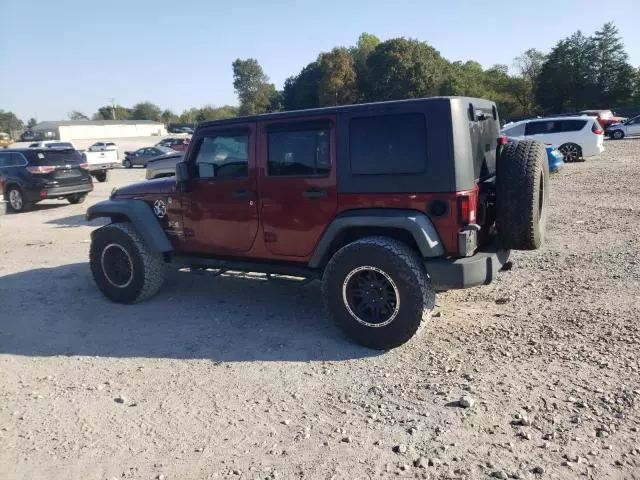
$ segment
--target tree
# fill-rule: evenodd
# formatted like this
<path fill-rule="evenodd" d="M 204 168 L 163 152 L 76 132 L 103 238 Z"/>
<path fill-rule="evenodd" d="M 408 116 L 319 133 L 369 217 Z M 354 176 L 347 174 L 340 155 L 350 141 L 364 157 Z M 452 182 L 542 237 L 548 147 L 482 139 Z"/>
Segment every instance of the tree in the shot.
<path fill-rule="evenodd" d="M 5 111 L 0 109 L 0 132 L 7 133 L 11 139 L 15 139 L 22 130 L 24 126 L 23 122 L 12 112 Z"/>
<path fill-rule="evenodd" d="M 210 105 L 208 105 L 196 110 L 194 119 L 196 122 L 200 122 L 212 120 L 217 120 L 226 118 L 230 118 L 238 116 L 238 107 L 228 106 L 217 107 Z"/>
<path fill-rule="evenodd" d="M 546 55 L 542 52 L 534 48 L 527 50 L 521 55 L 514 59 L 514 66 L 517 72 L 516 81 L 513 83 L 514 93 L 522 107 L 524 115 L 532 115 L 537 109 L 535 97 L 535 85 L 546 59 Z"/>
<path fill-rule="evenodd" d="M 593 66 L 595 77 L 595 81 L 600 93 L 600 97 L 597 106 L 609 106 L 628 103 L 631 99 L 633 92 L 633 83 L 635 75 L 634 69 L 628 62 L 628 57 L 617 29 L 612 22 L 604 24 L 601 30 L 595 32 L 593 39 Z"/>
<path fill-rule="evenodd" d="M 297 76 L 289 77 L 285 82 L 283 92 L 283 104 L 285 110 L 293 110 L 315 108 L 319 106 L 319 85 L 322 78 L 322 70 L 318 60 L 307 65 Z"/>
<path fill-rule="evenodd" d="M 585 37 L 582 32 L 578 31 L 570 37 L 559 42 L 551 51 L 542 67 L 536 83 L 535 96 L 537 102 L 546 112 L 560 112 L 584 108 L 593 107 L 594 100 L 600 96 L 593 69 L 595 48 L 593 39 Z"/>
<path fill-rule="evenodd" d="M 93 115 L 92 120 L 127 120 L 131 118 L 131 110 L 124 107 L 120 105 L 115 105 L 115 109 L 112 105 L 108 105 L 99 108 L 97 112 Z"/>
<path fill-rule="evenodd" d="M 240 108 L 239 110 L 241 115 L 252 115 L 259 114 L 271 111 L 272 109 L 277 92 L 274 85 L 269 83 L 269 79 L 256 59 L 249 58 L 245 60 L 237 59 L 232 63 L 233 71 L 233 85 L 240 102 Z"/>
<path fill-rule="evenodd" d="M 178 121 L 178 117 L 175 113 L 168 109 L 165 109 L 161 114 L 161 120 L 165 125 L 170 123 L 174 123 Z"/>
<path fill-rule="evenodd" d="M 81 112 L 74 110 L 67 114 L 70 120 L 75 121 L 84 121 L 84 120 L 88 121 L 89 119 L 90 118 Z"/>
<path fill-rule="evenodd" d="M 381 41 L 377 37 L 369 33 L 363 32 L 358 39 L 357 45 L 349 50 L 351 55 L 353 58 L 353 67 L 355 71 L 357 79 L 357 87 L 359 95 L 359 101 L 365 101 L 366 99 L 363 94 L 367 89 L 366 82 L 368 77 L 367 66 L 367 60 L 369 56 L 375 49 Z"/>
<path fill-rule="evenodd" d="M 140 102 L 133 106 L 130 119 L 135 120 L 143 120 L 160 121 L 162 112 L 161 108 L 154 104 L 150 102 L 146 101 L 147 102 Z"/>
<path fill-rule="evenodd" d="M 325 106 L 353 104 L 357 101 L 358 97 L 357 81 L 353 58 L 346 48 L 335 48 L 331 52 L 321 54 L 319 62 L 322 73 L 318 87 L 319 105 Z"/>
<path fill-rule="evenodd" d="M 27 129 L 31 130 L 32 128 L 36 126 L 38 122 L 37 121 L 36 119 L 32 117 L 32 118 L 29 119 L 27 123 Z"/>
<path fill-rule="evenodd" d="M 436 94 L 446 68 L 446 62 L 435 49 L 427 44 L 413 39 L 397 38 L 380 43 L 369 56 L 367 62 L 368 78 L 366 82 L 367 87 L 363 95 L 368 100 L 377 101 L 424 97 Z"/>

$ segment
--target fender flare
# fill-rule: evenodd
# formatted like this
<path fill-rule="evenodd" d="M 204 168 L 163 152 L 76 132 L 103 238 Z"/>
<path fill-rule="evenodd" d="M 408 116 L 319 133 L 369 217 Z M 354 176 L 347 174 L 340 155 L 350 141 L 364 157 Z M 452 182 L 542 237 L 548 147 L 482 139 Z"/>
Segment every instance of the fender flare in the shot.
<path fill-rule="evenodd" d="M 86 214 L 86 219 L 91 220 L 101 217 L 108 217 L 114 219 L 125 217 L 129 220 L 142 237 L 149 247 L 156 252 L 163 253 L 171 252 L 173 248 L 166 235 L 153 213 L 148 204 L 141 200 L 129 199 L 120 200 L 116 199 L 102 201 L 95 204 L 88 208 Z"/>
<path fill-rule="evenodd" d="M 339 214 L 328 226 L 319 242 L 309 262 L 309 266 L 313 268 L 320 267 L 335 238 L 344 231 L 351 228 L 366 227 L 392 228 L 408 231 L 412 236 L 418 246 L 422 257 L 427 258 L 444 256 L 445 251 L 436 229 L 427 215 L 418 211 L 401 209 L 394 210 L 368 209 L 359 209 Z"/>

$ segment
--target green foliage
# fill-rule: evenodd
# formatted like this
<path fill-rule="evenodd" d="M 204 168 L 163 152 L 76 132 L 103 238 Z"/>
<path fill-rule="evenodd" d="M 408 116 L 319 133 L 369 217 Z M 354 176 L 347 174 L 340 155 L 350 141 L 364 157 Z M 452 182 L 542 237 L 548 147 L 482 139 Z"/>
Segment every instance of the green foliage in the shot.
<path fill-rule="evenodd" d="M 161 116 L 161 120 L 165 125 L 170 123 L 174 123 L 178 122 L 179 118 L 174 112 L 168 109 L 166 109 L 162 111 Z"/>
<path fill-rule="evenodd" d="M 31 130 L 38 123 L 36 119 L 32 117 L 32 118 L 29 119 L 27 123 L 27 129 Z"/>
<path fill-rule="evenodd" d="M 89 119 L 90 118 L 81 112 L 74 110 L 68 113 L 69 120 L 76 121 L 88 121 Z"/>
<path fill-rule="evenodd" d="M 239 109 L 237 107 L 229 106 L 215 107 L 211 105 L 208 105 L 196 110 L 195 121 L 199 122 L 229 118 L 238 116 Z"/>
<path fill-rule="evenodd" d="M 115 109 L 111 105 L 107 105 L 99 108 L 97 112 L 93 115 L 92 120 L 127 120 L 131 118 L 131 109 L 126 108 L 120 105 L 115 105 Z M 114 116 L 114 110 L 115 112 L 115 119 Z"/>
<path fill-rule="evenodd" d="M 140 102 L 132 107 L 130 119 L 135 120 L 142 120 L 161 121 L 162 111 L 160 107 L 150 102 Z"/>
<path fill-rule="evenodd" d="M 241 115 L 254 115 L 272 111 L 274 107 L 278 105 L 278 93 L 274 85 L 269 83 L 269 79 L 256 59 L 249 58 L 245 60 L 237 59 L 232 63 L 233 71 L 233 85 L 240 102 L 239 111 Z"/>
<path fill-rule="evenodd" d="M 15 139 L 22 130 L 24 126 L 23 122 L 12 112 L 6 111 L 0 109 L 0 132 L 5 133 L 9 135 L 11 139 Z"/>
<path fill-rule="evenodd" d="M 318 61 L 309 64 L 296 76 L 288 78 L 285 82 L 283 92 L 283 104 L 285 110 L 293 110 L 315 108 L 319 106 L 319 85 L 322 78 L 322 70 Z"/>
<path fill-rule="evenodd" d="M 434 48 L 425 43 L 413 39 L 397 38 L 380 43 L 369 56 L 367 60 L 367 89 L 363 94 L 366 99 L 372 101 L 395 100 L 401 99 L 427 97 L 436 94 L 443 78 L 447 63 Z"/>
<path fill-rule="evenodd" d="M 355 103 L 358 98 L 358 93 L 356 72 L 354 68 L 354 59 L 346 48 L 335 48 L 331 52 L 321 54 L 319 61 L 319 66 L 322 73 L 318 87 L 318 99 L 320 106 L 326 106 L 343 105 Z"/>

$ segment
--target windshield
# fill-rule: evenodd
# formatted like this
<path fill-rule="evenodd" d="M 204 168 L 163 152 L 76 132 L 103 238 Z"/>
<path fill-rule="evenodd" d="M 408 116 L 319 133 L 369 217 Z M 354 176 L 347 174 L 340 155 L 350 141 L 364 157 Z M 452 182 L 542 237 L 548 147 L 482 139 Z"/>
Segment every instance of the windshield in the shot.
<path fill-rule="evenodd" d="M 78 164 L 84 163 L 84 158 L 79 152 L 73 149 L 61 149 L 59 150 L 45 150 L 35 153 L 31 158 L 29 162 L 31 165 L 40 166 L 52 166 Z"/>

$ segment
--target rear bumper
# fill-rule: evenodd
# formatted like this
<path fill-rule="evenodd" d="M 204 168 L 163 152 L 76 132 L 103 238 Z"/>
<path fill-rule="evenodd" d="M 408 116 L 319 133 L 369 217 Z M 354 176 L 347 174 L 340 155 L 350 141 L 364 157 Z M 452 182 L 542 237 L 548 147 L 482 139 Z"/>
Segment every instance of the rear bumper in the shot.
<path fill-rule="evenodd" d="M 425 261 L 425 266 L 430 277 L 432 285 L 436 290 L 462 289 L 491 283 L 496 277 L 501 268 L 508 262 L 510 251 L 502 249 L 495 241 L 491 246 L 479 251 L 474 255 L 470 257 L 454 259 L 434 259 Z"/>
<path fill-rule="evenodd" d="M 25 195 L 30 202 L 36 202 L 45 199 L 53 199 L 72 194 L 79 194 L 91 192 L 93 189 L 93 183 L 83 183 L 74 185 L 61 187 L 49 187 L 43 186 L 39 188 L 25 190 Z"/>
<path fill-rule="evenodd" d="M 119 168 L 123 165 L 119 162 L 107 162 L 105 163 L 99 163 L 89 164 L 89 171 L 93 173 L 93 172 L 113 169 L 118 168 Z"/>

